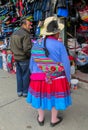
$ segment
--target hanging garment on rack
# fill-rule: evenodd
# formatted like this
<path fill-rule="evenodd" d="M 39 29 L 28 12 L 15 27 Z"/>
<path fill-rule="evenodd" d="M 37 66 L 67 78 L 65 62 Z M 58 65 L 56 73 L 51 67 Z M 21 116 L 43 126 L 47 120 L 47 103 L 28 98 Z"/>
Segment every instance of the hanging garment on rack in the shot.
<path fill-rule="evenodd" d="M 69 11 L 69 13 L 70 21 L 74 23 L 75 25 L 77 23 L 80 17 L 79 14 L 78 10 L 77 10 L 73 5 Z"/>
<path fill-rule="evenodd" d="M 57 4 L 56 2 L 57 7 L 66 7 L 66 0 L 57 0 Z"/>
<path fill-rule="evenodd" d="M 34 6 L 34 21 L 38 21 L 42 19 L 42 1 L 36 1 L 36 2 Z"/>
<path fill-rule="evenodd" d="M 17 0 L 10 0 L 10 2 L 13 2 L 15 4 Z"/>
<path fill-rule="evenodd" d="M 43 6 L 43 19 L 44 19 L 48 17 L 53 15 L 52 2 L 51 0 L 45 0 Z"/>
<path fill-rule="evenodd" d="M 21 17 L 22 16 L 24 15 L 24 9 L 23 5 L 22 0 L 20 0 L 19 2 L 20 10 L 19 12 Z"/>
<path fill-rule="evenodd" d="M 19 1 L 17 1 L 16 4 L 16 9 L 18 17 L 21 16 L 19 17 L 23 16 L 24 13 L 23 8 L 24 10 L 23 5 L 23 4 L 21 0 Z"/>
<path fill-rule="evenodd" d="M 5 5 L 8 1 L 9 0 L 1 0 L 1 5 Z"/>
<path fill-rule="evenodd" d="M 68 17 L 68 9 L 67 8 L 59 7 L 57 10 L 57 16 L 64 17 Z"/>

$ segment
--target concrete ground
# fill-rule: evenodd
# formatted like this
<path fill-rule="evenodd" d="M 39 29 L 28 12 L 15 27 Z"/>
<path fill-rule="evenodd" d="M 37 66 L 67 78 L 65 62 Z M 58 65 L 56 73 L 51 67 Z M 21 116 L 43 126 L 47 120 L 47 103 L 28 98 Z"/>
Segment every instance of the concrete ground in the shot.
<path fill-rule="evenodd" d="M 70 107 L 65 111 L 61 111 L 60 113 L 63 117 L 64 118 L 62 123 L 58 125 L 53 128 L 50 127 L 50 113 L 49 111 L 45 111 L 45 125 L 41 127 L 38 124 L 36 119 L 37 115 L 37 111 L 29 105 L 26 103 L 25 98 L 21 97 L 22 98 L 17 97 L 16 90 L 16 82 L 15 75 L 13 74 L 9 74 L 9 73 L 2 70 L 0 70 L 0 130 L 42 130 L 53 130 L 51 129 L 58 130 L 88 130 L 88 100 L 87 102 L 88 96 L 88 84 L 80 83 L 79 82 L 79 86 L 77 90 L 72 90 L 72 95 L 73 103 L 71 107 Z M 87 87 L 82 87 L 83 85 Z"/>
<path fill-rule="evenodd" d="M 86 73 L 82 73 L 81 71 L 77 70 L 76 69 L 76 73 L 71 77 L 73 77 L 83 82 L 88 83 L 88 74 Z"/>

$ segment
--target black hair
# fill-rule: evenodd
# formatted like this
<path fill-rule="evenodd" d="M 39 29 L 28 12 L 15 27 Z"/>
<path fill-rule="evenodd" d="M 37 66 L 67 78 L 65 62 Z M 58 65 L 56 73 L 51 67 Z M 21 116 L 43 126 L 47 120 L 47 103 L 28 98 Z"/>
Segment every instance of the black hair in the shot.
<path fill-rule="evenodd" d="M 49 52 L 47 48 L 46 47 L 46 41 L 47 37 L 45 37 L 44 40 L 44 48 L 43 48 L 45 52 L 46 57 L 48 57 L 49 56 Z"/>

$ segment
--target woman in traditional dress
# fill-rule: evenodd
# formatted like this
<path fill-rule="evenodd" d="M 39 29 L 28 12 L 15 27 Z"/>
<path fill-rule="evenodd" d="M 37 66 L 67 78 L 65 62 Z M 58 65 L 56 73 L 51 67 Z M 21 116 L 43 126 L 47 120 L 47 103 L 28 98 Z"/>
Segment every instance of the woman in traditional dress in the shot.
<path fill-rule="evenodd" d="M 58 40 L 61 30 L 63 30 L 64 26 L 63 24 L 58 22 L 57 17 L 53 16 L 55 17 L 49 17 L 45 19 L 44 24 L 44 25 L 41 31 L 41 35 L 43 35 L 46 37 L 37 41 L 34 45 L 31 52 L 32 53 L 30 63 L 31 76 L 31 80 L 28 91 L 27 102 L 31 104 L 32 106 L 33 107 L 38 110 L 38 113 L 37 120 L 40 126 L 42 126 L 44 125 L 45 117 L 44 110 L 48 110 L 51 111 L 51 117 L 50 124 L 52 127 L 55 126 L 60 123 L 63 119 L 63 117 L 59 116 L 59 111 L 61 110 L 65 110 L 72 104 L 71 100 L 70 89 L 70 64 L 68 56 L 66 49 L 64 45 L 61 41 Z"/>

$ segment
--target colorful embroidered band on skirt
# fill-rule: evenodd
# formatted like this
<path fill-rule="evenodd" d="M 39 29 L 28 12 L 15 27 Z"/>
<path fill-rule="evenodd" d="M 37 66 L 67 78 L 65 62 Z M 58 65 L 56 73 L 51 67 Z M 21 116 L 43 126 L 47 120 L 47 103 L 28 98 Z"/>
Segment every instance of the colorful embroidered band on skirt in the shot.
<path fill-rule="evenodd" d="M 47 109 L 45 110 L 50 110 L 54 107 L 58 110 L 64 110 L 69 106 L 72 104 L 71 99 L 70 91 L 70 87 L 67 80 L 65 76 L 64 76 L 57 78 L 51 81 L 53 82 L 50 84 L 49 85 L 46 81 L 45 83 L 45 80 L 31 80 L 30 85 L 28 91 L 27 102 L 30 103 L 31 103 L 31 104 L 34 108 L 38 109 L 40 108 L 44 110 Z"/>

